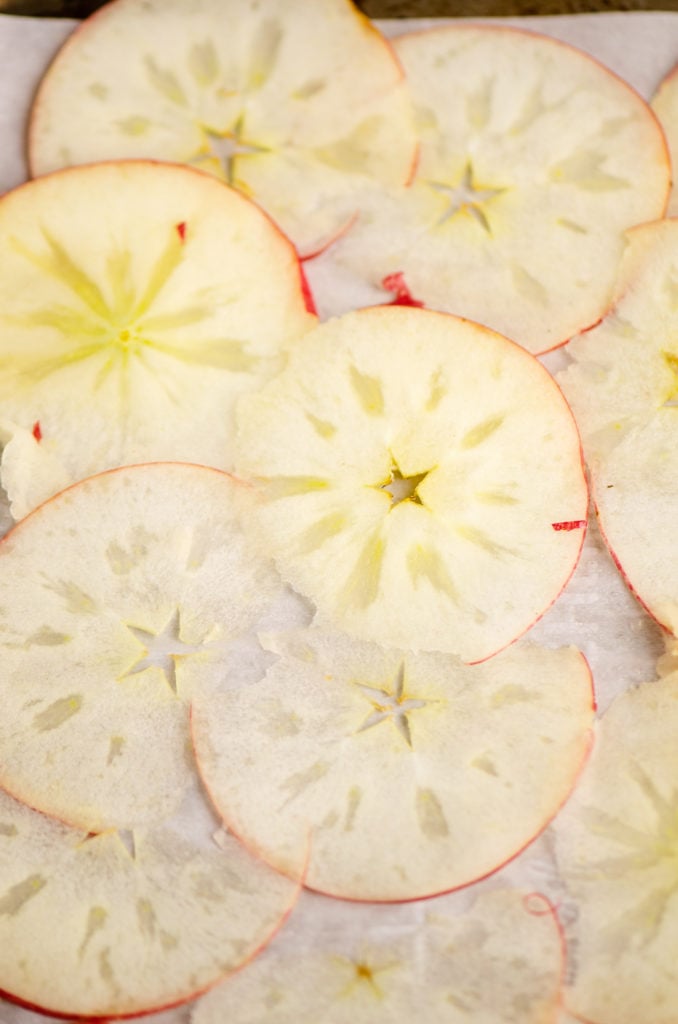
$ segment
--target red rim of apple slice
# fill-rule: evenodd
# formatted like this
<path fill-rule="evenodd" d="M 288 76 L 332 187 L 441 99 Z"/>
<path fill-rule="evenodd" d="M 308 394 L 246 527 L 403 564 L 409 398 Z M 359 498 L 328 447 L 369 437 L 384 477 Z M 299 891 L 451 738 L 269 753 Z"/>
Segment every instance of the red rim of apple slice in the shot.
<path fill-rule="evenodd" d="M 217 825 L 196 791 L 178 817 L 155 828 L 143 828 L 124 838 L 115 832 L 92 835 L 71 829 L 0 793 L 0 940 L 3 951 L 0 967 L 0 992 L 20 1004 L 58 1017 L 111 1020 L 167 1009 L 197 996 L 254 956 L 272 938 L 294 905 L 300 887 L 250 856 L 235 839 L 222 836 L 218 845 L 212 838 Z"/>
<path fill-rule="evenodd" d="M 369 914 L 355 914 L 356 924 L 348 941 L 335 934 L 327 924 L 308 930 L 293 946 L 287 931 L 276 939 L 256 961 L 207 995 L 192 1012 L 192 1024 L 261 1024 L 296 1024 L 302 1020 L 335 1024 L 400 1024 L 417 1019 L 462 1024 L 552 1024 L 559 1000 L 563 960 L 562 942 L 554 913 L 542 896 L 513 890 L 498 890 L 478 896 L 469 910 L 457 915 L 442 907 L 417 922 L 385 923 L 372 907 Z"/>
<path fill-rule="evenodd" d="M 344 636 L 309 630 L 263 639 L 263 647 L 279 657 L 260 682 L 243 687 L 236 671 L 216 687 L 195 693 L 192 706 L 192 734 L 198 769 L 215 808 L 245 844 L 277 869 L 296 878 L 305 869 L 306 886 L 329 895 L 358 901 L 395 902 L 422 898 L 459 888 L 486 876 L 514 857 L 540 833 L 568 796 L 588 753 L 594 708 L 591 675 L 583 655 L 572 648 L 555 651 L 527 648 L 510 650 L 479 666 L 466 666 L 449 655 L 403 653 L 356 642 Z"/>
<path fill-rule="evenodd" d="M 362 192 L 373 178 L 385 184 L 404 184 L 412 172 L 417 146 L 403 73 L 391 47 L 349 0 L 297 0 L 260 4 L 250 0 L 203 0 L 188 7 L 179 0 L 116 0 L 87 20 L 62 49 L 45 76 L 35 102 L 30 127 L 30 165 L 36 175 L 68 165 L 118 158 L 152 158 L 188 163 L 220 177 L 263 205 L 303 253 L 314 252 L 340 232 L 353 216 Z"/>
<path fill-rule="evenodd" d="M 325 255 L 331 266 L 352 272 L 363 293 L 363 305 L 385 297 L 384 282 L 401 272 L 413 297 L 428 306 L 483 322 L 537 353 L 548 351 L 598 320 L 608 308 L 626 228 L 663 215 L 670 186 L 670 166 L 663 133 L 649 107 L 627 84 L 588 55 L 558 41 L 520 30 L 485 26 L 448 26 L 397 37 L 393 44 L 404 67 L 416 109 L 421 155 L 411 188 L 372 194 L 356 226 Z M 321 270 L 308 266 L 323 316 L 339 312 L 336 294 L 325 289 Z"/>
<path fill-rule="evenodd" d="M 567 350 L 575 361 L 558 379 L 571 403 L 581 431 L 585 454 L 591 470 L 592 489 L 604 538 L 630 588 L 649 613 L 674 634 L 678 631 L 678 563 L 674 541 L 678 488 L 678 460 L 676 444 L 678 425 L 678 361 L 676 297 L 678 293 L 678 220 L 670 219 L 638 227 L 629 233 L 629 246 L 622 269 L 616 305 L 598 327 L 574 340 Z"/>
<path fill-rule="evenodd" d="M 141 161 L 73 168 L 27 184 L 4 196 L 0 202 L 0 411 L 5 437 L 13 437 L 3 455 L 3 479 L 17 518 L 69 483 L 120 464 L 171 459 L 230 468 L 234 401 L 244 390 L 257 387 L 281 368 L 287 347 L 317 319 L 306 308 L 299 262 L 291 244 L 256 206 L 212 178 L 188 168 Z"/>
<path fill-rule="evenodd" d="M 187 707 L 194 686 L 219 677 L 232 656 L 234 642 L 246 635 L 281 589 L 276 572 L 240 531 L 236 506 L 241 485 L 226 474 L 203 467 L 174 464 L 157 464 L 115 470 L 75 485 L 42 506 L 12 530 L 0 544 L 0 627 L 2 715 L 0 719 L 0 785 L 27 804 L 87 831 L 135 827 L 166 818 L 176 808 L 194 776 Z"/>
<path fill-rule="evenodd" d="M 272 550 L 282 575 L 317 606 L 319 616 L 353 635 L 395 647 L 449 651 L 472 663 L 489 657 L 524 633 L 549 608 L 569 579 L 583 545 L 588 503 L 579 439 L 571 412 L 547 371 L 524 350 L 486 328 L 446 315 L 401 306 L 361 310 L 320 326 L 299 342 L 285 371 L 255 395 L 246 396 L 238 407 L 238 472 L 252 483 L 253 511 L 262 545 Z"/>
<path fill-rule="evenodd" d="M 579 1018 L 593 1024 L 635 1024 L 639 1021 L 667 1024 L 675 1022 L 678 988 L 675 970 L 675 938 L 678 928 L 678 908 L 676 904 L 676 845 L 678 841 L 678 796 L 675 783 L 676 739 L 678 724 L 678 671 L 646 684 L 619 696 L 601 720 L 593 755 L 572 798 L 555 825 L 557 859 L 565 890 L 560 910 L 568 944 L 568 983 L 564 993 L 565 1006 Z"/>

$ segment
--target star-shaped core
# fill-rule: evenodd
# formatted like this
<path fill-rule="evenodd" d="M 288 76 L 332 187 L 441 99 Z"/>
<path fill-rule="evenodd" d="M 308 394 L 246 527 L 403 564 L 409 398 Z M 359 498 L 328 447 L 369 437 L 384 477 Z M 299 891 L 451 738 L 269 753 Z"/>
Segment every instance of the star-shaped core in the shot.
<path fill-rule="evenodd" d="M 364 696 L 372 705 L 374 709 L 368 716 L 357 732 L 361 732 L 376 726 L 385 721 L 391 721 L 409 746 L 413 747 L 408 714 L 413 711 L 424 707 L 431 702 L 423 699 L 404 699 L 405 665 L 401 663 L 393 683 L 392 691 L 372 687 L 362 684 L 356 684 Z"/>
<path fill-rule="evenodd" d="M 156 634 L 126 623 L 127 628 L 144 648 L 144 653 L 121 678 L 126 678 L 140 673 L 151 667 L 159 667 L 164 674 L 167 684 L 173 693 L 177 694 L 176 667 L 176 659 L 200 652 L 204 650 L 204 644 L 186 644 L 180 638 L 180 613 L 177 608 L 161 632 Z"/>
<path fill-rule="evenodd" d="M 504 192 L 506 188 L 492 189 L 480 189 L 475 185 L 472 165 L 469 161 L 465 168 L 462 178 L 458 184 L 453 186 L 443 182 L 433 181 L 426 182 L 430 188 L 445 195 L 448 201 L 448 206 L 437 222 L 439 227 L 462 211 L 467 211 L 478 223 L 488 235 L 492 235 L 492 228 L 483 207 L 487 201 Z"/>
<path fill-rule="evenodd" d="M 213 155 L 223 163 L 225 180 L 229 185 L 233 185 L 235 178 L 235 160 L 240 156 L 259 153 L 268 152 L 267 148 L 245 140 L 243 136 L 244 131 L 243 118 L 241 117 L 236 123 L 232 131 L 222 135 L 209 130 L 205 130 L 206 139 Z"/>
<path fill-rule="evenodd" d="M 415 504 L 423 505 L 417 489 L 429 473 L 428 471 L 407 477 L 403 475 L 394 459 L 391 468 L 389 480 L 385 483 L 378 485 L 378 489 L 387 492 L 391 498 L 391 509 L 405 501 L 409 501 Z"/>

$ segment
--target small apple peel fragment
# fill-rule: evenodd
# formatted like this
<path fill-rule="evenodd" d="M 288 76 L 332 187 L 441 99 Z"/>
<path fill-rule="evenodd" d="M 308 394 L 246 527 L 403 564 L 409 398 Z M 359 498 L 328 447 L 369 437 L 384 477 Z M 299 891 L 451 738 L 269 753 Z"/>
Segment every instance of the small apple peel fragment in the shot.
<path fill-rule="evenodd" d="M 157 827 L 139 829 L 128 845 L 113 831 L 94 836 L 67 827 L 36 812 L 0 792 L 0 991 L 9 997 L 50 1014 L 91 1019 L 135 1015 L 174 1006 L 196 996 L 253 956 L 275 933 L 297 898 L 299 887 L 248 855 L 233 838 L 221 849 L 205 840 L 214 819 L 193 793 L 192 809 Z"/>
<path fill-rule="evenodd" d="M 571 800 L 555 823 L 556 855 L 565 890 L 561 908 L 568 945 L 568 982 L 564 992 L 564 1006 L 580 1019 L 595 1024 L 636 1024 L 640 1021 L 673 1024 L 678 1003 L 678 981 L 674 967 L 678 945 L 677 865 L 678 833 L 678 797 L 676 787 L 676 735 L 678 731 L 678 672 L 674 671 L 661 678 L 619 696 L 602 719 L 592 757 Z"/>
<path fill-rule="evenodd" d="M 585 456 L 590 467 L 593 495 L 603 536 L 628 585 L 643 605 L 665 628 L 675 632 L 678 600 L 678 547 L 674 541 L 678 501 L 678 220 L 671 219 L 637 227 L 629 233 L 629 244 L 618 283 L 616 305 L 596 328 L 574 339 L 567 348 L 573 362 L 557 379 L 571 404 L 581 432 Z"/>
<path fill-rule="evenodd" d="M 471 663 L 491 656 L 527 630 L 559 595 L 577 562 L 585 531 L 554 530 L 551 523 L 585 521 L 588 501 L 579 441 L 572 415 L 550 376 L 532 356 L 492 331 L 449 315 L 399 306 L 381 306 L 352 313 L 320 326 L 299 342 L 285 370 L 258 394 L 245 397 L 239 406 L 238 473 L 252 484 L 253 517 L 263 545 L 273 552 L 282 576 L 317 606 L 319 621 L 331 622 L 353 635 L 395 647 L 448 651 Z"/>
<path fill-rule="evenodd" d="M 355 909 L 357 925 L 348 941 L 335 937 L 327 927 L 308 929 L 294 948 L 287 934 L 280 934 L 255 962 L 204 997 L 193 1011 L 192 1024 L 297 1024 L 308 1021 L 321 1021 L 333 1024 L 407 1024 L 414 1020 L 457 1024 L 552 1024 L 559 998 L 563 956 L 559 932 L 552 914 L 536 915 L 529 911 L 530 894 L 512 890 L 499 890 L 478 896 L 469 910 L 457 915 L 442 907 L 424 914 L 416 924 L 411 917 L 387 931 Z"/>
<path fill-rule="evenodd" d="M 196 691 L 192 707 L 192 732 L 198 768 L 211 798 L 227 825 L 251 848 L 277 869 L 297 877 L 305 866 L 309 833 L 310 852 L 305 884 L 334 897 L 382 902 L 415 899 L 459 888 L 496 870 L 534 839 L 567 798 L 589 749 L 593 712 L 592 680 L 585 659 L 574 648 L 552 651 L 532 647 L 510 650 L 479 666 L 466 666 L 449 655 L 405 654 L 314 630 L 262 638 L 262 644 L 278 658 L 260 682 L 243 688 L 236 672 L 212 690 Z"/>
<path fill-rule="evenodd" d="M 0 785 L 30 805 L 88 831 L 136 827 L 165 817 L 176 808 L 194 773 L 190 749 L 187 706 L 194 683 L 218 677 L 228 660 L 232 644 L 249 630 L 281 588 L 276 572 L 241 532 L 236 507 L 241 486 L 226 474 L 197 466 L 155 464 L 113 471 L 78 484 L 43 505 L 8 534 L 0 545 L 0 688 L 3 710 L 0 722 Z"/>

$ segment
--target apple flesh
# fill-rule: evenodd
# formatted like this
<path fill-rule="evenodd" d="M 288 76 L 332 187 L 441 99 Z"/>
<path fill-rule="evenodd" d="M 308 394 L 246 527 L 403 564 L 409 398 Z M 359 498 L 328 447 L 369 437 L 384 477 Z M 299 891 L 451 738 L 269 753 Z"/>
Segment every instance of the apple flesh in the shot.
<path fill-rule="evenodd" d="M 226 669 L 235 642 L 249 632 L 281 589 L 275 570 L 241 532 L 236 507 L 242 486 L 224 473 L 197 466 L 156 464 L 116 470 L 80 483 L 47 502 L 13 529 L 0 544 L 0 687 L 3 709 L 0 724 L 0 785 L 29 805 L 90 832 L 114 828 L 134 828 L 164 819 L 177 808 L 194 776 L 189 737 L 188 706 L 194 686 L 219 677 Z"/>
<path fill-rule="evenodd" d="M 278 658 L 261 681 L 243 687 L 236 670 L 212 689 L 195 691 L 192 707 L 192 733 L 198 768 L 212 801 L 230 829 L 275 868 L 297 878 L 305 867 L 305 885 L 334 897 L 385 902 L 416 899 L 459 888 L 491 873 L 522 850 L 545 826 L 569 794 L 588 752 L 593 718 L 592 680 L 585 660 L 576 649 L 544 650 L 535 647 L 512 649 L 479 666 L 465 666 L 452 656 L 423 653 L 415 655 L 358 642 L 337 634 L 309 630 L 269 637 L 261 642 Z"/>
<path fill-rule="evenodd" d="M 0 415 L 6 447 L 3 462 L 3 481 L 17 519 L 66 484 L 120 464 L 170 459 L 203 463 L 226 469 L 232 465 L 233 404 L 246 389 L 259 386 L 283 366 L 286 349 L 317 320 L 307 309 L 300 265 L 292 246 L 254 205 L 215 180 L 187 168 L 143 162 L 119 162 L 64 171 L 30 183 L 4 196 L 0 202 Z"/>
<path fill-rule="evenodd" d="M 487 324 L 535 353 L 546 352 L 597 321 L 609 306 L 617 265 L 624 249 L 623 231 L 631 226 L 663 215 L 670 186 L 670 166 L 664 138 L 655 117 L 639 95 L 607 69 L 582 52 L 546 37 L 505 27 L 452 25 L 396 37 L 393 44 L 406 73 L 417 114 L 421 153 L 411 188 L 372 190 L 353 229 L 308 268 L 323 316 L 345 312 L 341 297 L 326 284 L 322 263 L 352 274 L 357 288 L 371 287 L 371 302 L 388 301 L 382 282 L 400 272 L 412 295 L 430 308 L 451 312 Z"/>
<path fill-rule="evenodd" d="M 216 175 L 258 202 L 306 255 L 323 247 L 351 221 L 366 185 L 374 180 L 387 184 L 405 183 L 411 173 L 417 146 L 409 97 L 398 60 L 373 25 L 347 0 L 292 0 L 264 5 L 252 0 L 200 0 L 189 7 L 181 0 L 116 0 L 88 19 L 63 48 L 45 76 L 34 105 L 29 134 L 31 171 L 36 176 L 67 165 L 119 158 L 152 158 L 189 164 Z"/>
<path fill-rule="evenodd" d="M 578 435 L 569 409 L 549 374 L 532 356 L 494 332 L 451 316 L 396 305 L 359 311 L 320 326 L 299 342 L 285 371 L 255 395 L 246 396 L 239 406 L 238 473 L 251 483 L 254 526 L 263 546 L 272 550 L 283 578 L 317 605 L 319 621 L 329 621 L 353 635 L 394 647 L 448 651 L 471 663 L 491 656 L 529 628 L 559 595 L 577 562 L 586 526 L 587 496 Z"/>

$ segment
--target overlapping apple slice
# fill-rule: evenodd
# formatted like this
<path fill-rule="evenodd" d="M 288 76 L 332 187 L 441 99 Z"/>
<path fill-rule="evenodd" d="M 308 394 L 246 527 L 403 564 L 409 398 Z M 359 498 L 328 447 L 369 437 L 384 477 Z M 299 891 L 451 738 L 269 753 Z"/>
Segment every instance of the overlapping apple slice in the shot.
<path fill-rule="evenodd" d="M 0 416 L 5 440 L 12 437 L 3 456 L 3 480 L 18 518 L 65 484 L 119 464 L 174 458 L 230 468 L 233 402 L 240 393 L 260 384 L 282 366 L 285 348 L 316 321 L 306 308 L 299 264 L 292 246 L 255 206 L 215 180 L 187 168 L 140 162 L 131 162 L 72 169 L 23 186 L 0 200 Z"/>
<path fill-rule="evenodd" d="M 0 992 L 46 1013 L 64 1016 L 108 1019 L 162 1009 L 193 998 L 249 959 L 271 938 L 295 902 L 299 887 L 250 856 L 235 839 L 225 838 L 217 846 L 211 838 L 216 825 L 208 808 L 200 803 L 198 792 L 175 819 L 158 827 L 139 829 L 126 843 L 115 831 L 91 836 L 49 819 L 0 792 Z"/>
<path fill-rule="evenodd" d="M 573 407 L 582 434 L 585 453 L 591 469 L 593 493 L 605 538 L 629 585 L 651 614 L 674 633 L 678 632 L 678 548 L 674 542 L 678 496 L 678 221 L 672 219 L 642 226 L 630 233 L 629 249 L 623 265 L 616 306 L 597 328 L 574 340 L 568 349 L 575 362 L 558 378 Z"/>
<path fill-rule="evenodd" d="M 190 748 L 187 705 L 194 682 L 219 677 L 233 644 L 256 620 L 279 589 L 278 575 L 241 533 L 234 507 L 238 485 L 226 474 L 201 467 L 159 464 L 118 470 L 87 480 L 52 499 L 16 526 L 0 545 L 0 689 L 3 712 L 0 718 L 0 785 L 30 805 L 88 831 L 133 827 L 167 817 L 178 804 L 194 773 Z"/>
<path fill-rule="evenodd" d="M 470 662 L 489 657 L 530 627 L 557 596 L 569 578 L 581 549 L 587 512 L 587 496 L 578 437 L 571 413 L 548 373 L 534 358 L 495 332 L 447 315 L 400 307 L 360 310 L 317 328 L 298 344 L 286 370 L 256 395 L 247 396 L 239 409 L 239 471 L 255 484 L 259 528 L 287 581 L 316 603 L 321 618 L 330 617 L 349 633 L 396 647 L 449 651 Z"/>
<path fill-rule="evenodd" d="M 678 936 L 678 790 L 676 786 L 676 736 L 678 729 L 678 671 L 621 695 L 602 719 L 594 752 L 584 776 L 556 825 L 556 852 L 567 891 L 561 913 L 567 925 L 569 980 L 564 997 L 566 1006 L 579 1018 L 595 1024 L 636 1024 L 640 1021 L 671 1024 L 676 1020 L 678 989 L 675 961 Z"/>
<path fill-rule="evenodd" d="M 187 6 L 184 0 L 116 0 L 86 22 L 60 52 L 47 74 L 36 99 L 30 129 L 30 164 L 34 174 L 95 160 L 138 157 L 186 162 L 212 173 L 250 195 L 268 211 L 305 254 L 315 250 L 338 232 L 354 214 L 360 193 L 372 179 L 391 185 L 404 183 L 412 172 L 417 146 L 409 98 L 400 66 L 387 42 L 348 0 L 201 0 Z"/>
<path fill-rule="evenodd" d="M 646 103 L 615 75 L 583 53 L 553 40 L 522 31 L 484 26 L 449 26 L 396 38 L 395 49 L 405 69 L 417 112 L 421 151 L 416 177 L 412 188 L 375 194 L 355 225 L 323 258 L 350 271 L 372 287 L 372 301 L 387 300 L 382 281 L 401 271 L 413 296 L 428 306 L 476 319 L 507 335 L 535 353 L 547 351 L 598 320 L 609 306 L 625 228 L 663 215 L 670 185 L 670 166 L 662 132 Z M 308 265 L 322 312 L 338 312 L 336 294 L 323 287 L 323 276 Z"/>
<path fill-rule="evenodd" d="M 674 67 L 661 83 L 651 102 L 652 107 L 660 122 L 665 134 L 669 149 L 673 168 L 678 167 L 678 67 Z M 678 193 L 674 187 L 672 191 L 667 213 L 674 217 L 678 212 Z"/>
<path fill-rule="evenodd" d="M 447 910 L 431 912 L 417 925 L 382 927 L 373 914 L 367 922 L 360 919 L 348 942 L 320 927 L 306 933 L 303 949 L 291 947 L 286 934 L 281 935 L 255 962 L 204 997 L 193 1012 L 192 1024 L 297 1024 L 312 1021 L 316 1024 L 408 1024 L 415 1019 L 442 1024 L 552 1024 L 559 998 L 562 967 L 562 944 L 554 916 L 541 896 L 512 890 L 499 890 L 478 896 L 469 911 L 454 915 Z"/>
<path fill-rule="evenodd" d="M 307 886 L 330 895 L 357 900 L 392 901 L 415 899 L 458 888 L 491 873 L 531 842 L 566 799 L 588 751 L 593 712 L 591 676 L 584 658 L 574 648 L 555 651 L 527 648 L 506 652 L 479 666 L 466 666 L 450 655 L 402 653 L 311 630 L 263 639 L 264 647 L 279 656 L 262 681 L 243 688 L 236 672 L 214 690 L 196 691 L 192 708 L 192 730 L 198 768 L 212 800 L 229 827 L 275 868 L 298 878 L 308 858 Z"/>

